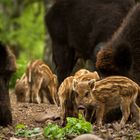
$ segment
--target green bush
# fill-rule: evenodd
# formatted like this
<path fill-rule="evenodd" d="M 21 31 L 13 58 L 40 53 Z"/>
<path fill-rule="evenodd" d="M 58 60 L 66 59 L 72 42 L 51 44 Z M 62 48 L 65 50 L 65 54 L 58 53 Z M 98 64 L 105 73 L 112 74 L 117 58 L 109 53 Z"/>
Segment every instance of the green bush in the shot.
<path fill-rule="evenodd" d="M 65 131 L 65 130 L 57 125 L 55 124 L 49 124 L 48 126 L 44 128 L 44 135 L 45 137 L 50 139 L 51 140 L 57 139 L 60 140 L 65 140 L 66 139 L 65 134 L 66 136 Z"/>
<path fill-rule="evenodd" d="M 140 134 L 136 136 L 136 140 L 140 140 Z"/>
<path fill-rule="evenodd" d="M 77 118 L 69 117 L 67 117 L 67 124 L 65 128 L 64 128 L 67 135 L 77 135 L 86 133 L 90 133 L 92 131 L 92 127 L 91 123 L 90 123 L 86 121 L 85 120 L 82 116 L 83 115 L 79 115 L 79 116 L 78 120 Z"/>
<path fill-rule="evenodd" d="M 67 122 L 66 126 L 62 128 L 56 124 L 48 124 L 48 126 L 44 128 L 43 132 L 42 129 L 38 128 L 30 129 L 26 126 L 23 124 L 17 124 L 15 128 L 15 136 L 18 137 L 25 138 L 39 136 L 39 137 L 44 135 L 44 137 L 50 140 L 66 140 L 73 137 L 77 136 L 81 134 L 87 133 L 91 133 L 92 131 L 92 124 L 88 122 L 83 119 L 82 115 L 79 115 L 79 118 L 69 117 L 67 117 Z"/>
<path fill-rule="evenodd" d="M 41 131 L 41 129 L 39 128 L 35 128 L 31 130 L 27 128 L 24 124 L 17 124 L 15 130 L 16 128 L 15 136 L 18 137 L 34 137 L 42 134 Z"/>
<path fill-rule="evenodd" d="M 67 117 L 67 123 L 65 127 L 63 128 L 62 128 L 55 124 L 50 124 L 46 127 L 44 129 L 44 135 L 45 137 L 50 139 L 51 140 L 55 140 L 53 139 L 60 140 L 64 140 L 68 138 L 69 137 L 74 137 L 81 134 L 87 133 L 91 133 L 92 131 L 92 127 L 91 123 L 90 123 L 86 121 L 85 120 L 82 116 L 83 115 L 79 115 L 79 118 L 69 117 Z"/>

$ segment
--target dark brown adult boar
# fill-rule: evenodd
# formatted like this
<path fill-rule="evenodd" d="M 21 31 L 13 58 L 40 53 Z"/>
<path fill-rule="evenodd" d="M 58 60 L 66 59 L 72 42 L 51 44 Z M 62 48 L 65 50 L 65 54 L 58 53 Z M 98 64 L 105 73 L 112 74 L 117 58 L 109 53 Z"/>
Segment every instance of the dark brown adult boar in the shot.
<path fill-rule="evenodd" d="M 130 11 L 124 20 L 122 24 L 115 34 L 113 35 L 111 39 L 97 55 L 97 59 L 96 66 L 102 75 L 105 76 L 110 74 L 114 74 L 125 75 L 128 77 L 130 77 L 135 80 L 139 85 L 140 83 L 140 17 L 140 4 L 136 4 Z M 139 93 L 137 100 L 137 103 L 140 107 L 140 95 Z"/>
<path fill-rule="evenodd" d="M 89 59 L 93 61 L 94 65 L 95 65 L 96 54 L 100 48 L 101 44 L 107 41 L 111 37 L 114 32 L 120 25 L 124 17 L 125 17 L 129 10 L 134 4 L 134 0 L 57 0 L 54 4 L 49 10 L 46 15 L 45 20 L 48 31 L 52 40 L 53 59 L 55 63 L 59 82 L 61 83 L 67 76 L 69 76 L 78 58 L 82 58 L 85 60 Z"/>
<path fill-rule="evenodd" d="M 12 122 L 12 118 L 10 102 L 9 95 L 9 81 L 14 71 L 15 73 L 16 68 L 15 57 L 11 51 L 10 52 L 9 48 L 4 45 L 0 42 L 0 125 L 2 126 L 6 126 L 11 124 Z"/>
<path fill-rule="evenodd" d="M 106 44 L 103 49 L 100 50 L 97 55 L 96 67 L 105 78 L 105 76 L 114 75 L 124 75 L 134 80 L 139 84 L 140 84 L 140 4 L 136 4 L 130 11 L 119 28 L 118 29 L 114 34 L 111 39 Z"/>

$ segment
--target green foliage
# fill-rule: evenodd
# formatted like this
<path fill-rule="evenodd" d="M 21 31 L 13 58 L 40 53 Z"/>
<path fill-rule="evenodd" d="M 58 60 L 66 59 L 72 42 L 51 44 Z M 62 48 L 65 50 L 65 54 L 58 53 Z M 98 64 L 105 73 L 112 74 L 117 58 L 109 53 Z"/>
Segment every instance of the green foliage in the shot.
<path fill-rule="evenodd" d="M 45 137 L 50 139 L 51 140 L 57 139 L 60 140 L 65 140 L 66 139 L 65 134 L 65 133 L 64 129 L 59 127 L 58 125 L 54 124 L 49 124 L 48 126 L 44 128 L 44 135 Z"/>
<path fill-rule="evenodd" d="M 89 133 L 92 131 L 92 127 L 91 123 L 90 123 L 86 121 L 85 120 L 82 116 L 83 115 L 79 115 L 79 119 L 71 117 L 68 117 L 67 120 L 67 124 L 65 128 L 66 134 L 69 135 L 77 135 L 86 133 L 90 132 Z"/>
<path fill-rule="evenodd" d="M 44 23 L 43 19 L 44 13 L 43 5 L 41 8 L 39 12 L 38 9 L 38 3 L 35 3 L 27 7 L 26 8 L 22 14 L 19 18 L 14 19 L 15 24 L 16 24 L 20 26 L 20 28 L 16 29 L 14 32 L 13 36 L 16 41 L 16 43 L 20 44 L 22 51 L 21 55 L 23 55 L 23 53 L 30 59 L 34 58 L 38 58 L 42 57 L 43 48 L 44 44 L 44 40 L 45 32 Z"/>
<path fill-rule="evenodd" d="M 15 136 L 18 137 L 23 137 L 21 138 L 28 137 L 26 138 L 31 137 L 29 138 L 36 136 L 40 135 L 39 136 L 43 134 L 47 139 L 52 140 L 66 140 L 69 138 L 67 137 L 72 137 L 85 133 L 91 133 L 92 131 L 92 127 L 91 123 L 88 122 L 83 119 L 82 115 L 79 115 L 79 118 L 69 117 L 67 117 L 67 123 L 65 127 L 63 128 L 62 128 L 56 124 L 48 124 L 48 126 L 44 128 L 43 132 L 42 134 L 42 130 L 40 128 L 28 129 L 28 127 L 23 124 L 17 124 L 15 128 Z"/>
<path fill-rule="evenodd" d="M 43 134 L 41 133 L 41 129 L 39 128 L 35 128 L 31 130 L 27 128 L 24 124 L 18 124 L 17 123 L 16 128 L 15 136 L 20 137 L 33 137 L 39 135 Z"/>
<path fill-rule="evenodd" d="M 23 1 L 16 6 L 15 5 L 13 1 L 9 0 L 2 0 L 0 2 L 0 6 L 2 7 L 0 10 L 0 40 L 6 44 L 13 45 L 13 44 L 18 46 L 20 53 L 20 58 L 24 58 L 23 57 L 29 60 L 32 59 L 41 58 L 43 54 L 44 41 L 45 35 L 44 16 L 44 6 L 43 2 L 39 1 L 34 2 L 29 4 L 25 6 Z"/>
<path fill-rule="evenodd" d="M 91 123 L 88 122 L 84 120 L 82 116 L 80 115 L 79 114 L 79 119 L 72 117 L 67 117 L 67 123 L 65 127 L 63 128 L 62 128 L 55 124 L 50 124 L 46 127 L 44 129 L 44 135 L 45 137 L 50 139 L 51 140 L 57 139 L 58 140 L 64 140 L 68 138 L 66 137 L 76 136 L 81 134 L 88 133 L 92 132 L 92 127 Z"/>
<path fill-rule="evenodd" d="M 0 0 L 0 2 L 4 4 L 5 5 L 11 5 L 12 1 L 10 0 Z"/>
<path fill-rule="evenodd" d="M 18 59 L 20 60 L 17 60 L 17 68 L 16 72 L 12 75 L 12 77 L 10 81 L 10 87 L 13 88 L 15 87 L 16 81 L 16 80 L 21 78 L 21 77 L 25 71 L 27 66 L 27 60 L 22 59 Z"/>
<path fill-rule="evenodd" d="M 140 140 L 140 134 L 136 136 L 136 140 Z"/>
<path fill-rule="evenodd" d="M 27 127 L 23 124 L 17 124 L 15 128 L 18 130 L 19 129 L 25 129 Z"/>

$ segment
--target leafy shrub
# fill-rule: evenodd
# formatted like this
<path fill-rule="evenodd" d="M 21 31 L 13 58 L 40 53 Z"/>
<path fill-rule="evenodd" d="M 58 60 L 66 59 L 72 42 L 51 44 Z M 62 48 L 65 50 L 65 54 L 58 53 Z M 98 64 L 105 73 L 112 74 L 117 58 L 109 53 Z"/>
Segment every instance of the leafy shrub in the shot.
<path fill-rule="evenodd" d="M 44 129 L 44 135 L 45 137 L 50 139 L 51 140 L 57 139 L 58 140 L 64 140 L 68 138 L 69 137 L 73 137 L 81 134 L 88 133 L 92 132 L 92 127 L 91 123 L 88 122 L 84 120 L 85 119 L 81 116 L 83 115 L 79 115 L 79 118 L 78 119 L 73 117 L 67 117 L 67 123 L 65 127 L 63 128 L 62 128 L 55 124 L 50 124 L 46 127 Z"/>
<path fill-rule="evenodd" d="M 59 127 L 58 125 L 54 124 L 49 124 L 48 126 L 44 128 L 44 136 L 50 139 L 51 140 L 57 139 L 61 140 L 65 140 L 66 139 L 65 134 L 65 133 L 64 129 Z"/>
<path fill-rule="evenodd" d="M 29 2 L 25 7 L 25 1 L 20 2 L 22 3 L 17 3 L 18 5 L 15 4 L 15 1 L 9 0 L 0 0 L 0 7 L 1 5 L 0 14 L 0 40 L 6 44 L 10 45 L 9 46 L 14 44 L 15 45 L 19 47 L 18 49 L 20 53 L 20 55 L 25 55 L 27 59 L 39 58 L 42 57 L 45 43 L 45 35 L 44 14 L 45 8 L 44 3 L 45 2 L 37 0 L 39 1 Z"/>
<path fill-rule="evenodd" d="M 136 140 L 140 140 L 140 134 L 136 136 Z"/>
<path fill-rule="evenodd" d="M 23 124 L 17 124 L 15 128 L 15 135 L 16 137 L 27 138 L 31 138 L 36 136 L 40 136 L 39 137 L 44 135 L 47 139 L 52 140 L 68 140 L 66 139 L 71 138 L 81 134 L 87 133 L 91 133 L 92 131 L 92 127 L 91 123 L 90 123 L 86 121 L 82 118 L 82 115 L 79 115 L 79 118 L 69 117 L 67 117 L 67 122 L 66 126 L 62 128 L 56 124 L 48 124 L 48 126 L 44 128 L 43 133 L 42 130 L 40 128 L 28 129 L 28 127 Z"/>
<path fill-rule="evenodd" d="M 37 136 L 42 134 L 41 131 L 41 129 L 39 128 L 35 128 L 31 130 L 27 128 L 24 124 L 18 124 L 17 123 L 16 128 L 15 136 L 20 137 L 32 137 Z"/>
<path fill-rule="evenodd" d="M 92 131 L 92 127 L 91 123 L 90 123 L 86 121 L 85 120 L 82 116 L 83 115 L 79 115 L 79 119 L 72 117 L 67 117 L 67 124 L 65 128 L 64 128 L 66 132 L 67 135 L 77 135 L 86 133 L 90 133 Z"/>

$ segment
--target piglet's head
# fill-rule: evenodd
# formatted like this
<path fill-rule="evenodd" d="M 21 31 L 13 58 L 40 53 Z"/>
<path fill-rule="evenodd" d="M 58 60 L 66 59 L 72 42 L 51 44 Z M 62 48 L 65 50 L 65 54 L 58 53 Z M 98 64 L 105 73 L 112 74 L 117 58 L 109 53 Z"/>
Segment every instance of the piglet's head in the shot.
<path fill-rule="evenodd" d="M 92 99 L 92 93 L 95 89 L 95 85 L 96 81 L 95 79 L 92 79 L 88 81 L 78 81 L 75 79 L 74 78 L 72 86 L 72 90 L 76 92 L 77 93 L 78 101 L 78 102 L 82 102 L 83 104 L 83 102 L 87 104 L 91 101 L 89 100 Z"/>

